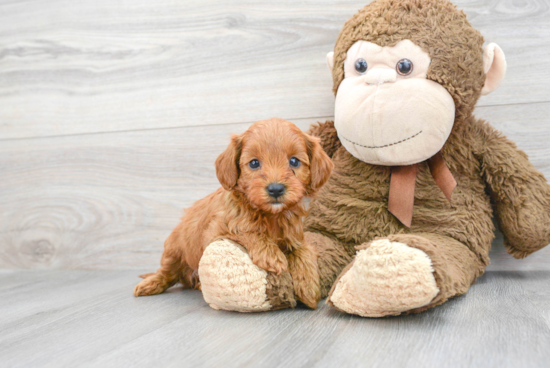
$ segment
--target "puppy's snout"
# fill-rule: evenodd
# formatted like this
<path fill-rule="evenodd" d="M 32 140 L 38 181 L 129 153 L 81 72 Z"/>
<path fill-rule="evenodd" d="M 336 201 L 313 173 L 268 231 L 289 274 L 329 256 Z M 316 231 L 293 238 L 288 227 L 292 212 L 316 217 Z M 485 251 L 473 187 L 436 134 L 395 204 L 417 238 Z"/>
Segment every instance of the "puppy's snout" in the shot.
<path fill-rule="evenodd" d="M 277 198 L 283 195 L 286 189 L 286 188 L 283 184 L 277 183 L 272 183 L 268 185 L 266 189 L 269 195 L 274 198 Z"/>

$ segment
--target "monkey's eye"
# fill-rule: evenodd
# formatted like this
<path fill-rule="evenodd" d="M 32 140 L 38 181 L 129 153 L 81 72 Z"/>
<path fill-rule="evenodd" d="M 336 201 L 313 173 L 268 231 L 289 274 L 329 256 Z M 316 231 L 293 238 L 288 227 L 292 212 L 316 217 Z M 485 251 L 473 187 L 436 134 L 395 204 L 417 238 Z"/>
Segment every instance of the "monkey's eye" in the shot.
<path fill-rule="evenodd" d="M 260 162 L 256 159 L 254 159 L 250 161 L 249 164 L 248 164 L 251 169 L 254 170 L 260 167 Z"/>
<path fill-rule="evenodd" d="M 413 62 L 408 59 L 404 58 L 397 62 L 396 69 L 398 73 L 399 74 L 403 76 L 409 75 L 413 70 Z"/>
<path fill-rule="evenodd" d="M 289 161 L 290 166 L 295 167 L 293 168 L 298 168 L 301 164 L 300 160 L 295 157 L 291 157 Z"/>
<path fill-rule="evenodd" d="M 358 73 L 363 74 L 367 71 L 368 67 L 367 63 L 364 59 L 360 58 L 356 60 L 355 64 L 355 68 Z"/>

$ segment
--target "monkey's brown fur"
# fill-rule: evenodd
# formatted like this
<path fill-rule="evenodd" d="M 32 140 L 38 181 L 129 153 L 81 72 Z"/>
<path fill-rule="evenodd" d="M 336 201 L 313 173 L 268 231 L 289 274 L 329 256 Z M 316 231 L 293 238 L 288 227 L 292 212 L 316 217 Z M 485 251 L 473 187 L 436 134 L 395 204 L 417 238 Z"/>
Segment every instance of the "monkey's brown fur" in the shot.
<path fill-rule="evenodd" d="M 321 138 L 322 147 L 332 157 L 335 167 L 332 177 L 312 203 L 306 221 L 306 238 L 318 248 L 322 296 L 326 297 L 340 272 L 351 263 L 358 246 L 360 250 L 377 238 L 385 237 L 424 251 L 431 260 L 439 293 L 428 305 L 408 311 L 418 312 L 445 302 L 449 298 L 465 293 L 469 287 L 484 271 L 489 262 L 488 254 L 495 230 L 491 218 L 495 216 L 504 235 L 506 250 L 516 258 L 522 258 L 550 243 L 550 189 L 543 175 L 533 167 L 524 153 L 487 123 L 471 115 L 483 86 L 485 77 L 482 56 L 483 37 L 467 22 L 465 14 L 446 0 L 380 0 L 372 3 L 360 11 L 346 23 L 336 43 L 333 76 L 335 93 L 344 76 L 343 63 L 350 45 L 359 40 L 371 41 L 381 46 L 392 46 L 404 39 L 409 39 L 429 54 L 432 60 L 427 78 L 441 84 L 453 97 L 456 108 L 454 128 L 441 153 L 458 184 L 450 204 L 432 178 L 426 162 L 420 163 L 416 184 L 414 214 L 411 228 L 404 227 L 388 210 L 390 167 L 370 165 L 355 158 L 340 144 L 333 123 L 327 122 L 311 128 L 310 133 Z"/>
<path fill-rule="evenodd" d="M 166 241 L 160 268 L 155 274 L 150 274 L 133 290 L 136 296 L 159 294 L 179 281 L 186 287 L 200 288 L 197 272 L 204 249 L 214 240 L 222 238 L 233 240 L 245 248 L 254 264 L 267 271 L 281 276 L 267 288 L 268 297 L 276 308 L 283 306 L 293 306 L 293 300 L 286 295 L 288 289 L 285 285 L 290 278 L 286 274 L 290 273 L 295 294 L 298 300 L 315 309 L 320 296 L 316 249 L 304 240 L 302 218 L 306 213 L 302 205 L 302 197 L 313 196 L 328 179 L 333 165 L 330 159 L 323 151 L 317 140 L 303 133 L 292 123 L 279 119 L 256 122 L 243 134 L 233 136 L 231 143 L 225 152 L 220 155 L 216 162 L 217 175 L 223 187 L 205 198 L 194 203 Z M 274 199 L 267 194 L 266 187 L 273 182 L 284 184 L 286 188 L 285 194 L 277 199 L 281 204 L 274 205 Z M 253 158 L 261 161 L 261 169 L 253 170 L 247 166 Z M 302 164 L 296 168 L 291 168 L 288 161 L 292 157 L 298 158 Z"/>
<path fill-rule="evenodd" d="M 457 10 L 455 5 L 448 1 L 432 0 L 377 0 L 364 7 L 345 23 L 339 35 L 334 49 L 333 90 L 335 94 L 344 76 L 344 62 L 347 50 L 357 41 L 362 40 L 375 43 L 380 46 L 394 46 L 400 41 L 407 39 L 419 46 L 431 56 L 431 62 L 426 78 L 444 86 L 453 98 L 456 108 L 455 127 L 470 116 L 479 97 L 485 80 L 483 68 L 482 48 L 484 40 L 481 34 L 470 25 L 463 11 Z"/>

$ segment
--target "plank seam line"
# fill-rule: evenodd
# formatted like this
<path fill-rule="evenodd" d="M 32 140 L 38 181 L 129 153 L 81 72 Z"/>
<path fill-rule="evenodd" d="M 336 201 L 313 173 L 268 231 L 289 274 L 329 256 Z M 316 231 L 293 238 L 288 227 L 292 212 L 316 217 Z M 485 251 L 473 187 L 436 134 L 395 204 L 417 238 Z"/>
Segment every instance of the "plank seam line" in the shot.
<path fill-rule="evenodd" d="M 176 129 L 194 128 L 201 127 L 210 127 L 244 124 L 251 124 L 256 121 L 243 121 L 241 122 L 235 122 L 219 124 L 191 125 L 185 126 L 163 127 L 136 129 L 130 129 L 110 131 L 87 132 L 79 133 L 63 134 L 39 136 L 8 138 L 0 138 L 0 142 L 7 141 L 27 140 L 40 139 L 57 138 L 79 136 L 124 133 L 150 131 L 156 131 Z M 550 100 L 546 101 L 525 102 L 506 104 L 497 104 L 476 106 L 476 108 L 495 107 L 501 106 L 532 105 L 550 103 Z M 331 119 L 335 116 L 312 116 L 310 117 L 304 117 L 284 118 L 290 121 L 296 120 L 315 119 Z"/>
<path fill-rule="evenodd" d="M 215 124 L 193 125 L 182 126 L 166 127 L 145 128 L 141 129 L 132 129 L 111 131 L 89 132 L 79 133 L 63 134 L 42 136 L 7 138 L 0 138 L 0 142 L 5 141 L 15 141 L 41 139 L 58 138 L 93 135 L 108 134 L 127 133 L 151 131 L 156 131 L 180 129 L 223 126 L 246 124 L 253 124 L 256 120 L 254 121 L 249 121 L 225 123 Z M 318 116 L 316 117 L 288 118 L 285 120 L 293 121 L 309 119 L 332 119 L 334 116 Z"/>

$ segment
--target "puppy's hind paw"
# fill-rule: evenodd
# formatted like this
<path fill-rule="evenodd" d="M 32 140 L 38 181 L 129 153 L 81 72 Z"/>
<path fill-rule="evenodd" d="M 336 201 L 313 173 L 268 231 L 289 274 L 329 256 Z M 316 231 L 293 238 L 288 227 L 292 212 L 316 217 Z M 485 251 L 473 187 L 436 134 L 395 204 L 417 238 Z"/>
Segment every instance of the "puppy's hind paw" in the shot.
<path fill-rule="evenodd" d="M 138 297 L 139 296 L 143 296 L 154 295 L 159 294 L 166 290 L 168 286 L 166 281 L 160 276 L 154 274 L 148 277 L 143 280 L 135 287 L 134 292 L 134 296 Z"/>

